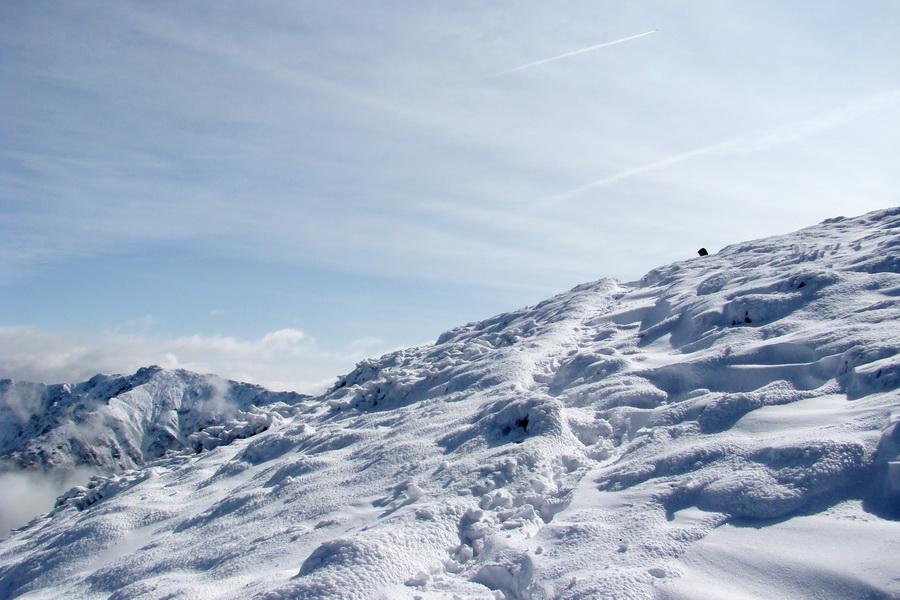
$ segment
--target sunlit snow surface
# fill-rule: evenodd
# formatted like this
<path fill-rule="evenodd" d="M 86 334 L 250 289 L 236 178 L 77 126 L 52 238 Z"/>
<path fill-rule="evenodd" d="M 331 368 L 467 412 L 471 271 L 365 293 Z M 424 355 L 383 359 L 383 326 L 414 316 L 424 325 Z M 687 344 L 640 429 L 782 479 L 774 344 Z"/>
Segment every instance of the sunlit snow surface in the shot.
<path fill-rule="evenodd" d="M 58 507 L 0 544 L 0 597 L 8 598 L 525 599 L 900 598 L 900 267 L 900 208 L 851 219 L 836 219 L 794 234 L 731 246 L 716 254 L 663 266 L 633 284 L 601 279 L 531 307 L 449 331 L 435 343 L 366 361 L 322 397 L 298 401 L 294 415 L 271 420 L 264 432 L 196 453 L 185 451 L 71 491 Z"/>

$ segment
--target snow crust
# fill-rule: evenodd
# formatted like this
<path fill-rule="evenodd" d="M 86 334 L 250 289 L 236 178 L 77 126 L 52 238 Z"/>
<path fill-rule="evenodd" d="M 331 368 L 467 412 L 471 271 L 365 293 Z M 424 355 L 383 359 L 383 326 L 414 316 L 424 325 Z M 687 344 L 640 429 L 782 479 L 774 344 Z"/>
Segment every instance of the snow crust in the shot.
<path fill-rule="evenodd" d="M 447 331 L 435 343 L 362 362 L 320 397 L 294 403 L 280 411 L 246 405 L 222 422 L 181 435 L 185 449 L 69 490 L 54 509 L 0 543 L 0 597 L 29 598 L 487 599 L 900 598 L 900 320 L 900 208 L 849 219 L 837 218 L 799 232 L 730 246 L 717 254 L 662 266 L 633 283 L 602 280 L 582 285 L 540 304 Z M 4 449 L 16 436 L 3 432 Z"/>

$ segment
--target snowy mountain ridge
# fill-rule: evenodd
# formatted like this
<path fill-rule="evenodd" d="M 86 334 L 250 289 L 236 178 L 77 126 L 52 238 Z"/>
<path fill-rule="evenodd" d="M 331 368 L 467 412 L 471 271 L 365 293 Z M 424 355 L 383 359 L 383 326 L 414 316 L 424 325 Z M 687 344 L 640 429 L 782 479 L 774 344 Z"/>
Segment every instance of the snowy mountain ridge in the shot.
<path fill-rule="evenodd" d="M 323 396 L 298 402 L 261 432 L 202 452 L 167 453 L 147 466 L 96 480 L 67 494 L 56 508 L 0 543 L 0 597 L 42 598 L 485 599 L 900 598 L 900 391 L 900 208 L 849 219 L 833 219 L 798 232 L 730 246 L 719 253 L 660 267 L 633 284 L 604 280 L 582 285 L 539 304 L 451 330 L 434 343 L 362 362 Z"/>
<path fill-rule="evenodd" d="M 182 370 L 165 370 L 158 367 L 147 367 L 130 376 L 98 375 L 83 383 L 50 385 L 0 380 L 0 470 L 23 469 L 69 469 L 82 466 L 108 473 L 140 467 L 170 451 L 199 450 L 216 444 L 212 438 L 227 437 L 224 429 L 234 430 L 239 422 L 246 422 L 249 428 L 242 431 L 244 437 L 265 429 L 275 420 L 292 414 L 292 407 L 308 397 L 299 394 L 270 392 L 258 386 L 228 381 L 213 375 L 200 375 Z"/>

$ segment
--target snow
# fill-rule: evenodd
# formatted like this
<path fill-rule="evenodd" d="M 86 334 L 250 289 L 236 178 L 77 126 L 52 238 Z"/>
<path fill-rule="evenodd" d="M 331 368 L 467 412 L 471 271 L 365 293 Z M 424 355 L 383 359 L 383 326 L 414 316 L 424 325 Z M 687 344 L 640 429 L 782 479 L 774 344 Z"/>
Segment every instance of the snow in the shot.
<path fill-rule="evenodd" d="M 138 467 L 170 451 L 210 448 L 238 437 L 247 437 L 268 428 L 274 421 L 294 412 L 293 406 L 308 398 L 300 394 L 268 391 L 258 386 L 228 381 L 214 375 L 200 375 L 182 370 L 164 370 L 158 367 L 147 367 L 130 376 L 99 375 L 77 386 L 68 384 L 48 386 L 0 379 L 0 471 L 19 470 L 63 470 L 86 466 L 109 472 Z"/>
<path fill-rule="evenodd" d="M 684 574 L 662 590 L 661 597 L 669 600 L 688 599 L 694 600 L 776 598 L 811 600 L 825 597 L 858 598 L 890 598 L 897 585 L 897 558 L 900 554 L 900 523 L 885 521 L 863 511 L 857 502 L 845 502 L 819 514 L 803 516 L 761 527 L 748 524 L 725 524 L 691 547 L 683 557 Z"/>
<path fill-rule="evenodd" d="M 628 284 L 607 279 L 582 285 L 539 304 L 453 329 L 431 344 L 364 361 L 319 398 L 271 398 L 255 392 L 203 422 L 204 403 L 186 403 L 189 374 L 158 370 L 128 378 L 105 377 L 73 391 L 47 393 L 23 382 L 4 382 L 22 401 L 6 403 L 13 418 L 40 413 L 37 398 L 89 398 L 95 414 L 119 414 L 115 431 L 137 431 L 140 422 L 173 435 L 141 437 L 141 454 L 63 495 L 55 508 L 0 543 L 0 597 L 45 598 L 485 599 L 900 598 L 900 424 L 900 208 L 849 219 L 834 219 L 796 233 L 733 245 L 714 255 L 673 263 Z M 49 447 L 39 428 L 1 431 L 6 462 L 40 454 L 19 449 Z M 53 431 L 65 431 L 82 413 L 56 410 Z M 56 458 L 60 464 L 87 464 L 99 450 Z M 112 439 L 97 420 L 94 441 Z M 163 452 L 144 453 L 160 440 L 169 440 Z M 132 381 L 126 392 L 111 383 Z"/>

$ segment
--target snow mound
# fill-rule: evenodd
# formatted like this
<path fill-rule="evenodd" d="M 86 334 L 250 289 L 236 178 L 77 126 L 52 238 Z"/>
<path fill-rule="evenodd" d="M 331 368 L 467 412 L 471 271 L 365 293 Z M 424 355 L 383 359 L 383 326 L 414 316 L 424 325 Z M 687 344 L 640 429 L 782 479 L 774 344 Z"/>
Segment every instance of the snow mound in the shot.
<path fill-rule="evenodd" d="M 633 284 L 604 280 L 582 285 L 540 304 L 447 331 L 436 343 L 364 361 L 320 397 L 276 409 L 243 407 L 216 423 L 181 434 L 186 452 L 165 454 L 147 466 L 96 480 L 63 496 L 56 508 L 0 544 L 0 596 L 38 598 L 242 598 L 289 599 L 372 598 L 522 600 L 608 598 L 900 598 L 900 572 L 896 565 L 900 495 L 900 208 L 849 219 L 834 219 L 796 233 L 738 244 L 711 255 L 660 267 Z"/>

